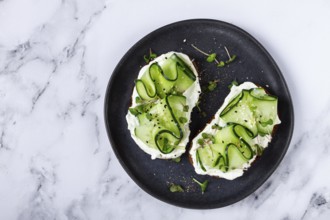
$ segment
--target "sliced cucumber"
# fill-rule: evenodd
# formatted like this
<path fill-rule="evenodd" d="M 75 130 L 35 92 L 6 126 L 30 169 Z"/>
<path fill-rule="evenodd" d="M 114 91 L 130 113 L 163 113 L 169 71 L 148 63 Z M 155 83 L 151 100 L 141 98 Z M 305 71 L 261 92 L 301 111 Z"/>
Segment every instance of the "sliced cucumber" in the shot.
<path fill-rule="evenodd" d="M 196 152 L 196 157 L 198 165 L 200 166 L 203 171 L 207 171 L 206 170 L 202 162 L 200 154 L 203 154 L 203 152 L 200 153 L 200 151 L 204 151 L 202 149 L 204 148 L 198 148 Z M 210 153 L 208 151 L 205 153 Z"/>
<path fill-rule="evenodd" d="M 179 65 L 180 67 L 183 71 L 187 77 L 188 77 L 193 81 L 197 80 L 195 75 L 188 65 L 175 53 L 170 57 L 170 60 L 172 60 L 172 62 L 176 62 L 178 67 Z"/>
<path fill-rule="evenodd" d="M 239 101 L 241 100 L 243 93 L 239 93 L 236 97 L 234 97 L 224 109 L 220 114 L 221 117 L 231 110 L 232 108 L 236 106 Z"/>
<path fill-rule="evenodd" d="M 135 129 L 135 135 L 140 139 L 146 144 L 151 147 L 155 149 L 159 149 L 164 154 L 172 152 L 179 143 L 183 136 L 182 126 L 185 124 L 178 121 L 181 117 L 188 118 L 188 113 L 181 110 L 186 104 L 186 97 L 179 95 L 169 95 L 164 98 L 148 106 L 150 108 L 146 108 L 144 112 L 138 115 L 139 125 Z"/>
<path fill-rule="evenodd" d="M 236 144 L 237 149 L 241 152 L 242 156 L 248 160 L 252 158 L 254 153 L 251 146 L 253 145 L 252 138 L 252 134 L 248 129 L 243 126 L 239 125 L 234 125 L 233 130 L 233 131 L 235 134 L 235 135 L 239 140 L 239 144 Z"/>
<path fill-rule="evenodd" d="M 175 80 L 173 81 L 166 77 L 162 69 L 158 64 L 159 63 L 153 63 L 149 68 L 149 72 L 150 76 L 153 81 L 156 88 L 157 94 L 159 98 L 164 98 L 172 89 L 175 83 Z M 177 75 L 176 71 L 175 74 Z"/>
<path fill-rule="evenodd" d="M 206 167 L 213 167 L 213 165 L 215 161 L 214 153 L 210 147 L 211 146 L 204 146 L 200 148 L 199 147 L 196 153 L 198 155 L 196 155 L 201 168 L 205 170 Z"/>
<path fill-rule="evenodd" d="M 277 97 L 269 95 L 261 88 L 257 88 L 253 89 L 245 90 L 244 89 L 229 102 L 219 114 L 221 120 L 226 123 L 221 126 L 212 126 L 212 132 L 206 133 L 202 131 L 198 138 L 205 136 L 214 136 L 214 142 L 212 143 L 203 140 L 201 141 L 197 141 L 198 146 L 196 150 L 198 158 L 198 165 L 206 172 L 210 169 L 220 170 L 224 173 L 237 169 L 244 169 L 251 159 L 261 154 L 263 149 L 256 144 L 255 138 L 260 135 L 270 134 L 277 122 Z"/>
<path fill-rule="evenodd" d="M 248 161 L 243 155 L 236 145 L 232 144 L 229 144 L 227 147 L 227 155 L 226 153 L 228 164 L 227 163 L 228 168 L 227 171 L 229 170 L 233 170 L 239 168 L 239 169 Z"/>
<path fill-rule="evenodd" d="M 141 101 L 135 106 L 129 109 L 131 115 L 137 116 L 138 124 L 134 129 L 134 135 L 146 145 L 151 148 L 159 150 L 163 154 L 169 154 L 179 146 L 181 141 L 185 134 L 183 133 L 190 119 L 190 115 L 189 106 L 187 106 L 187 98 L 183 94 L 197 79 L 191 68 L 175 53 L 170 53 L 172 54 L 162 60 L 156 60 L 147 67 L 139 79 L 136 80 L 136 90 Z"/>
<path fill-rule="evenodd" d="M 252 133 L 244 127 L 238 124 L 231 124 L 217 131 L 215 135 L 215 144 L 204 145 L 198 148 L 200 163 L 204 165 L 204 167 L 211 168 L 215 167 L 224 171 L 228 171 L 228 169 L 233 169 L 233 167 L 238 167 L 239 161 L 243 161 L 245 163 L 253 157 L 253 152 L 250 146 L 252 138 L 251 139 Z M 239 158 L 242 158 L 234 162 L 231 162 L 232 158 L 237 156 L 237 154 L 240 154 Z"/>
<path fill-rule="evenodd" d="M 138 93 L 140 98 L 144 100 L 150 100 L 154 99 L 155 95 L 155 94 L 151 93 L 153 92 L 151 88 L 152 88 L 150 84 L 146 84 L 144 81 L 140 80 L 136 80 L 135 85 L 136 83 L 136 89 Z"/>
<path fill-rule="evenodd" d="M 175 94 L 177 93 L 182 94 L 186 90 L 193 84 L 196 79 L 196 77 L 193 72 L 189 67 L 177 54 L 173 53 L 170 57 L 160 64 L 156 62 L 152 63 L 139 80 L 136 80 L 136 89 L 140 97 L 144 100 L 152 100 L 157 98 L 156 95 L 160 98 L 164 98 L 168 94 Z"/>
<path fill-rule="evenodd" d="M 253 97 L 252 104 L 254 107 L 253 109 L 256 120 L 258 131 L 261 135 L 270 134 L 272 133 L 278 113 L 277 110 L 278 101 L 277 97 L 271 96 L 267 94 L 263 91 L 263 95 L 255 96 L 255 93 L 256 89 L 250 92 L 252 97 Z M 260 95 L 260 90 L 259 93 Z"/>
<path fill-rule="evenodd" d="M 220 116 L 225 122 L 230 123 L 234 123 L 239 124 L 247 128 L 252 132 L 254 136 L 256 136 L 258 131 L 253 112 L 250 108 L 251 102 L 251 96 L 250 96 L 248 91 L 247 90 L 243 90 L 237 97 L 241 97 L 239 99 L 235 98 L 236 99 L 232 100 L 236 102 L 234 104 L 228 103 L 232 106 L 229 110 L 223 109 L 227 111 L 225 112 L 223 111 L 220 115 Z"/>

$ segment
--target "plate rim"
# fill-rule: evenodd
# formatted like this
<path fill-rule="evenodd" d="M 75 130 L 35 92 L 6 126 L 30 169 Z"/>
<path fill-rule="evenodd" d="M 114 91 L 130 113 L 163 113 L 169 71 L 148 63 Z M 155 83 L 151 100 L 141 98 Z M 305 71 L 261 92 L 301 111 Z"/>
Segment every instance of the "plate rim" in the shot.
<path fill-rule="evenodd" d="M 188 19 L 174 22 L 160 27 L 150 32 L 141 38 L 131 46 L 129 50 L 125 52 L 124 56 L 122 57 L 113 70 L 107 85 L 104 100 L 103 114 L 107 135 L 111 145 L 111 147 L 121 165 L 132 180 L 144 191 L 148 194 L 157 199 L 168 204 L 183 208 L 204 210 L 209 209 L 222 208 L 236 203 L 245 199 L 259 188 L 266 182 L 279 166 L 287 152 L 291 142 L 294 130 L 295 121 L 294 114 L 294 108 L 291 94 L 283 75 L 277 64 L 271 55 L 259 41 L 245 30 L 231 23 L 220 20 L 204 18 L 198 18 L 194 19 Z M 136 176 L 128 167 L 122 158 L 114 143 L 111 129 L 109 123 L 109 118 L 107 114 L 109 107 L 108 103 L 110 90 L 114 82 L 114 78 L 118 73 L 118 71 L 130 53 L 148 38 L 158 32 L 177 25 L 189 24 L 190 23 L 211 23 L 224 25 L 246 36 L 253 41 L 253 44 L 257 45 L 262 51 L 276 70 L 281 81 L 286 89 L 288 100 L 290 107 L 289 117 L 291 120 L 291 125 L 289 131 L 287 140 L 285 141 L 285 145 L 280 156 L 272 168 L 265 175 L 265 179 L 258 184 L 254 184 L 254 186 L 245 192 L 240 198 L 221 203 L 222 205 L 217 204 L 197 205 L 185 204 L 159 196 L 158 194 L 153 192 L 140 181 Z"/>

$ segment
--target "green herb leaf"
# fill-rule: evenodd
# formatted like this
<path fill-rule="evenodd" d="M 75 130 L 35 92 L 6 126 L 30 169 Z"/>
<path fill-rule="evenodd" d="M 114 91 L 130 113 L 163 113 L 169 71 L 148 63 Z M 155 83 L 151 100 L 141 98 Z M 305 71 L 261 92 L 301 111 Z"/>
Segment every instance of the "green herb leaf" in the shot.
<path fill-rule="evenodd" d="M 212 141 L 210 142 L 215 143 L 215 138 L 212 134 L 202 133 L 202 138 L 206 140 L 207 141 Z"/>
<path fill-rule="evenodd" d="M 215 61 L 216 57 L 216 53 L 213 53 L 209 55 L 208 56 L 206 60 L 206 61 L 210 63 Z"/>
<path fill-rule="evenodd" d="M 234 85 L 237 86 L 238 86 L 238 82 L 235 80 L 234 79 L 228 87 L 230 90 Z"/>
<path fill-rule="evenodd" d="M 153 53 L 151 49 L 149 51 L 149 56 L 145 55 L 144 54 L 144 59 L 146 63 L 148 63 L 153 60 L 153 59 L 157 57 L 157 54 Z"/>
<path fill-rule="evenodd" d="M 218 62 L 217 67 L 224 67 L 225 66 L 225 62 L 223 61 L 219 61 L 219 64 Z"/>
<path fill-rule="evenodd" d="M 273 120 L 272 119 L 268 119 L 270 120 L 264 122 L 260 121 L 261 126 L 264 127 L 269 126 L 267 125 L 272 125 L 273 124 Z"/>
<path fill-rule="evenodd" d="M 145 54 L 144 57 L 143 57 L 145 62 L 148 63 L 150 62 L 150 60 Z"/>
<path fill-rule="evenodd" d="M 210 181 L 206 180 L 202 183 L 197 180 L 194 178 L 193 177 L 193 181 L 197 183 L 201 188 L 202 194 L 204 194 L 204 192 L 205 192 L 209 182 Z"/>
<path fill-rule="evenodd" d="M 214 62 L 214 60 L 217 64 L 217 67 L 223 67 L 232 62 L 236 59 L 236 55 L 233 55 L 231 56 L 227 48 L 225 47 L 224 47 L 228 56 L 229 59 L 226 61 L 219 61 L 216 59 L 217 55 L 216 53 L 209 54 L 203 51 L 192 44 L 191 46 L 198 51 L 204 55 L 207 56 L 206 61 L 210 63 Z"/>
<path fill-rule="evenodd" d="M 134 108 L 129 108 L 130 113 L 135 116 L 138 116 L 136 115 L 141 114 Z"/>
<path fill-rule="evenodd" d="M 218 80 L 213 80 L 215 81 L 210 81 L 208 87 L 207 86 L 208 91 L 213 91 L 217 86 L 217 84 Z"/>
<path fill-rule="evenodd" d="M 172 183 L 170 186 L 169 190 L 171 191 L 169 192 L 184 192 L 183 188 L 182 187 L 182 186 L 175 184 Z"/>
<path fill-rule="evenodd" d="M 142 101 L 142 100 L 138 95 L 135 99 L 136 104 L 137 103 L 141 103 Z"/>
<path fill-rule="evenodd" d="M 181 161 L 181 157 L 176 157 L 178 158 L 174 158 L 171 160 L 177 163 L 179 163 Z"/>
<path fill-rule="evenodd" d="M 188 121 L 187 118 L 183 117 L 180 117 L 179 120 L 179 122 L 183 124 L 184 123 L 186 123 Z"/>
<path fill-rule="evenodd" d="M 205 133 L 202 133 L 203 140 L 204 139 L 205 139 L 209 138 L 209 134 Z"/>
<path fill-rule="evenodd" d="M 213 124 L 215 125 L 212 125 L 212 129 L 216 129 L 221 130 L 223 128 L 221 127 L 217 124 Z"/>
<path fill-rule="evenodd" d="M 226 61 L 226 64 L 228 64 L 232 62 L 236 59 L 237 56 L 236 55 L 232 55 L 229 60 Z"/>
<path fill-rule="evenodd" d="M 157 54 L 154 53 L 150 53 L 150 56 L 149 56 L 151 60 L 152 60 L 157 57 Z"/>
<path fill-rule="evenodd" d="M 187 106 L 186 104 L 183 108 L 184 113 L 185 112 L 188 112 L 189 108 L 188 104 Z"/>
<path fill-rule="evenodd" d="M 202 139 L 198 139 L 197 143 L 201 145 L 205 144 L 204 143 L 204 140 Z"/>
<path fill-rule="evenodd" d="M 145 106 L 143 105 L 138 105 L 140 106 L 136 106 L 135 108 L 139 113 L 143 113 L 145 110 Z"/>
<path fill-rule="evenodd" d="M 212 141 L 213 145 L 215 142 L 215 138 L 212 134 L 202 133 L 202 136 L 203 138 L 209 140 L 207 141 Z"/>

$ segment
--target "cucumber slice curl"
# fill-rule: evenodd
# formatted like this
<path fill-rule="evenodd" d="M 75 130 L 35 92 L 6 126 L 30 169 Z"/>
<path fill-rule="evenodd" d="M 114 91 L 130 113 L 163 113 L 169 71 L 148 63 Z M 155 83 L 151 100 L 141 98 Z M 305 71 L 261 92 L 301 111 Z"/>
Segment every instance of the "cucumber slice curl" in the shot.
<path fill-rule="evenodd" d="M 160 62 L 152 62 L 144 71 L 141 77 L 135 81 L 136 86 L 135 88 L 138 95 L 136 105 L 128 111 L 137 118 L 138 122 L 134 129 L 134 135 L 146 145 L 151 148 L 157 150 L 163 154 L 169 154 L 182 145 L 181 142 L 184 137 L 188 135 L 183 133 L 189 122 L 190 114 L 187 98 L 183 95 L 193 84 L 197 79 L 194 72 L 190 68 L 176 53 L 172 53 L 166 59 Z"/>
<path fill-rule="evenodd" d="M 206 173 L 210 169 L 215 169 L 226 173 L 236 169 L 244 169 L 249 162 L 253 160 L 256 156 L 260 156 L 263 150 L 262 147 L 257 144 L 256 139 L 260 136 L 271 135 L 278 118 L 277 110 L 278 98 L 274 96 L 267 94 L 263 88 L 254 88 L 250 89 L 244 89 L 234 97 L 230 101 L 219 114 L 219 118 L 225 123 L 221 126 L 212 126 L 212 132 L 206 135 L 201 136 L 214 139 L 214 142 L 197 140 L 198 147 L 195 153 L 197 166 Z"/>

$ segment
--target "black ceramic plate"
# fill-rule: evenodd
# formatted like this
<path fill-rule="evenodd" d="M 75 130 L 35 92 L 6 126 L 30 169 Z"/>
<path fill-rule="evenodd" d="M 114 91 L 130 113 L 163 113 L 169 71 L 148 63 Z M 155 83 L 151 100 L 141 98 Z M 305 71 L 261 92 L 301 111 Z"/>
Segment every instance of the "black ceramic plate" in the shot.
<path fill-rule="evenodd" d="M 220 21 L 199 19 L 197 20 L 187 20 L 171 24 L 156 30 L 146 36 L 134 45 L 125 55 L 114 70 L 107 88 L 105 100 L 105 121 L 110 141 L 115 154 L 130 177 L 144 190 L 153 196 L 165 202 L 182 207 L 195 208 L 217 208 L 232 204 L 246 197 L 263 184 L 276 168 L 285 154 L 289 145 L 293 130 L 293 108 L 289 92 L 282 74 L 274 61 L 262 45 L 246 32 L 236 26 Z M 187 152 L 183 155 L 180 163 L 176 163 L 170 160 L 163 160 L 159 159 L 153 160 L 136 145 L 130 135 L 125 117 L 130 104 L 134 82 L 140 69 L 145 63 L 143 56 L 148 54 L 150 48 L 159 55 L 170 51 L 179 51 L 188 55 L 194 60 L 200 74 L 202 87 L 206 85 L 211 80 L 220 79 L 218 86 L 213 92 L 205 93 L 201 98 L 201 109 L 206 113 L 206 117 L 199 113 L 195 108 L 192 115 L 191 132 L 191 140 L 212 118 L 229 92 L 228 85 L 235 79 L 240 83 L 247 81 L 251 81 L 266 88 L 270 93 L 279 96 L 279 115 L 282 122 L 278 127 L 271 143 L 262 156 L 254 162 L 252 166 L 243 176 L 231 181 L 207 176 L 197 175 L 189 161 Z M 228 48 L 231 54 L 237 55 L 237 60 L 224 68 L 217 68 L 215 64 L 205 62 L 206 57 L 191 47 L 191 43 L 205 51 L 217 52 L 223 60 L 227 59 L 224 46 Z M 210 180 L 206 193 L 202 194 L 198 185 L 192 181 L 193 177 L 201 181 Z M 185 188 L 185 193 L 173 193 L 168 190 L 171 183 L 179 184 Z"/>

